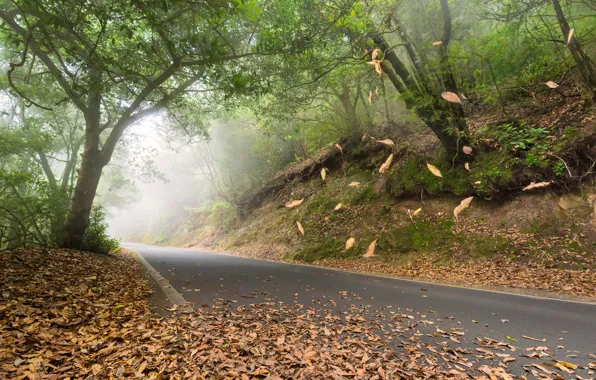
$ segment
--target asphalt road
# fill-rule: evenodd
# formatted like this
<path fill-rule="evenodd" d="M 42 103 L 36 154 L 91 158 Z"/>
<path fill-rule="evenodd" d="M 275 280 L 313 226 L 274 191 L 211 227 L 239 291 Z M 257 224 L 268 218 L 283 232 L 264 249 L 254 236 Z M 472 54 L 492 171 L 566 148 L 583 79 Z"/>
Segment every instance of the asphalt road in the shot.
<path fill-rule="evenodd" d="M 477 347 L 476 337 L 487 337 L 515 346 L 517 355 L 536 351 L 525 349 L 545 345 L 556 359 L 586 366 L 591 362 L 596 362 L 596 305 L 584 303 L 539 298 L 510 294 L 350 273 L 307 266 L 293 265 L 183 249 L 132 244 L 123 245 L 140 253 L 187 301 L 194 302 L 195 306 L 207 308 L 225 306 L 233 307 L 264 302 L 283 302 L 287 304 L 301 304 L 306 307 L 323 308 L 341 312 L 354 307 L 364 308 L 381 321 L 391 313 L 398 312 L 429 319 L 428 315 L 438 321 L 441 329 L 460 328 L 466 333 L 460 338 L 462 347 Z M 522 358 L 516 362 L 521 365 L 538 359 Z M 544 340 L 539 342 L 523 336 Z"/>

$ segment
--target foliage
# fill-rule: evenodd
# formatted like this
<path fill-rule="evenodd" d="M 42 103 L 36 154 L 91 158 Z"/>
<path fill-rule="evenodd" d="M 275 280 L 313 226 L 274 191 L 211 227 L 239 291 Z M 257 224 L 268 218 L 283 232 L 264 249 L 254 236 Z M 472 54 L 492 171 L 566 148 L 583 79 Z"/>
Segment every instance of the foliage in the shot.
<path fill-rule="evenodd" d="M 108 224 L 105 221 L 105 214 L 102 206 L 94 206 L 91 212 L 89 224 L 84 236 L 83 243 L 81 248 L 86 251 L 105 254 L 112 253 L 116 253 L 120 250 L 120 246 L 118 240 L 110 237 L 107 233 Z"/>
<path fill-rule="evenodd" d="M 228 231 L 233 228 L 237 221 L 237 215 L 236 208 L 231 204 L 221 200 L 211 200 L 203 203 L 200 207 L 196 208 L 188 209 L 188 211 L 191 215 L 191 219 L 192 223 L 198 226 L 201 225 L 209 225 L 222 232 Z"/>

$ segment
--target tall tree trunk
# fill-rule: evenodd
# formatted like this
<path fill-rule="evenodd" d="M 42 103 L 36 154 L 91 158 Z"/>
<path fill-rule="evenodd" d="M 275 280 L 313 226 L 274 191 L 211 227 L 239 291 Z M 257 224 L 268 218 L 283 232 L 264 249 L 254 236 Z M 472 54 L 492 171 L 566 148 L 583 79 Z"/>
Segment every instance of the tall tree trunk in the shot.
<path fill-rule="evenodd" d="M 591 62 L 584 52 L 578 40 L 573 35 L 569 41 L 569 34 L 571 29 L 564 14 L 559 0 L 551 0 L 557 17 L 557 19 L 565 40 L 573 58 L 582 76 L 592 93 L 596 95 L 596 73 L 594 72 L 594 68 Z"/>

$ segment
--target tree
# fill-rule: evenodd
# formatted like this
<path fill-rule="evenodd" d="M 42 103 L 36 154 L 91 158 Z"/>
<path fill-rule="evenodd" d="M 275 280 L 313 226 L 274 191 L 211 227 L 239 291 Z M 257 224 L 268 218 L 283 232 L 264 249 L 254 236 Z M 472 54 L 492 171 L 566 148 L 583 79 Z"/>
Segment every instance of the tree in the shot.
<path fill-rule="evenodd" d="M 53 104 L 41 104 L 34 93 L 28 91 L 13 79 L 15 72 L 32 69 L 35 75 L 50 77 L 62 90 L 63 100 L 71 102 L 82 113 L 85 123 L 84 149 L 66 225 L 63 247 L 77 248 L 81 246 L 102 170 L 108 164 L 123 133 L 130 125 L 167 108 L 183 109 L 185 95 L 192 91 L 196 94 L 215 87 L 228 92 L 251 91 L 251 76 L 245 72 L 252 58 L 296 50 L 296 46 L 284 46 L 262 49 L 257 37 L 262 26 L 264 4 L 253 1 L 224 3 L 216 1 L 201 2 L 177 1 L 164 2 L 157 8 L 154 2 L 114 0 L 100 2 L 81 0 L 40 2 L 32 0 L 4 1 L 0 4 L 0 15 L 7 41 L 20 50 L 8 73 L 12 88 L 31 103 L 47 109 L 53 108 Z"/>

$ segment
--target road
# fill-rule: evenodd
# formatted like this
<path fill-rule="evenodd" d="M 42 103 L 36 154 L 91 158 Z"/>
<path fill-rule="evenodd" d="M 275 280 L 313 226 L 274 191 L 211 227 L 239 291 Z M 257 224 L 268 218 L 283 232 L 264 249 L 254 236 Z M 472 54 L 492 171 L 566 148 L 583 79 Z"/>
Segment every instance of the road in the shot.
<path fill-rule="evenodd" d="M 526 349 L 538 346 L 548 347 L 548 353 L 558 360 L 586 366 L 591 362 L 596 362 L 596 314 L 596 305 L 592 304 L 531 297 L 518 295 L 350 273 L 320 268 L 265 261 L 191 250 L 130 244 L 123 245 L 140 253 L 187 300 L 199 307 L 235 306 L 266 302 L 283 302 L 287 304 L 301 304 L 307 307 L 331 309 L 338 313 L 354 307 L 365 308 L 369 314 L 383 320 L 397 311 L 421 319 L 441 320 L 433 329 L 440 328 L 447 331 L 453 327 L 462 329 L 465 335 L 459 337 L 462 347 L 477 348 L 477 337 L 487 337 L 515 347 L 515 355 L 521 369 L 522 364 L 544 362 L 546 357 L 525 358 L 518 355 L 543 355 L 540 350 Z"/>

